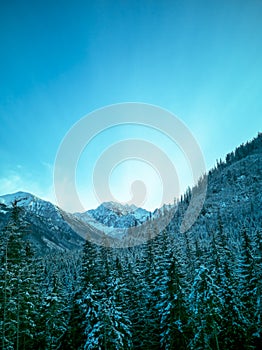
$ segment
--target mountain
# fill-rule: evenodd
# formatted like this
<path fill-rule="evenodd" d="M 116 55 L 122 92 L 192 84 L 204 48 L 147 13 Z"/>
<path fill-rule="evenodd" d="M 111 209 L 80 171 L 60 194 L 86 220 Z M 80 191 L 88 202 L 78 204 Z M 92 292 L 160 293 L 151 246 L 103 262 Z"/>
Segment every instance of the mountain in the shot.
<path fill-rule="evenodd" d="M 41 253 L 54 249 L 62 251 L 67 250 L 78 249 L 82 246 L 84 239 L 72 229 L 68 223 L 63 218 L 63 211 L 59 208 L 51 203 L 43 200 L 29 193 L 23 192 L 17 192 L 17 193 L 0 196 L 0 228 L 3 228 L 7 223 L 10 217 L 14 203 L 20 210 L 19 218 L 25 224 L 25 238 L 30 240 L 33 244 L 36 250 Z"/>
<path fill-rule="evenodd" d="M 41 199 L 29 193 L 23 192 L 17 192 L 17 193 L 0 196 L 0 227 L 3 227 L 7 222 L 10 216 L 14 204 L 20 208 L 20 216 L 26 225 L 28 234 L 26 236 L 34 245 L 38 251 L 44 252 L 52 249 L 65 250 L 80 249 L 86 238 L 90 239 L 103 236 L 104 234 L 116 237 L 121 237 L 129 227 L 139 225 L 148 220 L 151 214 L 144 209 L 134 206 L 122 205 L 118 203 L 109 202 L 101 204 L 97 209 L 90 210 L 84 213 L 79 213 L 71 214 L 66 212 L 49 202 Z"/>
<path fill-rule="evenodd" d="M 104 235 L 120 240 L 125 236 L 126 245 L 130 244 L 129 235 L 133 227 L 135 233 L 132 238 L 133 242 L 143 242 L 144 231 L 155 230 L 162 230 L 166 213 L 173 215 L 169 225 L 178 231 L 182 218 L 181 212 L 185 214 L 192 192 L 196 189 L 192 189 L 185 194 L 182 201 L 175 205 L 164 206 L 151 213 L 144 209 L 112 202 L 103 203 L 95 209 L 82 213 L 70 214 L 49 202 L 43 200 L 29 193 L 21 192 L 0 196 L 0 229 L 7 223 L 14 203 L 20 208 L 20 215 L 27 226 L 26 238 L 31 240 L 38 251 L 43 252 L 52 249 L 65 250 L 80 249 L 85 239 L 103 239 Z M 227 155 L 225 161 L 219 160 L 216 166 L 205 175 L 208 180 L 207 196 L 201 212 L 194 226 L 193 231 L 199 226 L 204 225 L 212 226 L 218 215 L 226 217 L 230 225 L 233 218 L 237 219 L 240 213 L 245 213 L 248 217 L 250 210 L 256 211 L 258 216 L 261 210 L 261 155 L 262 149 L 261 142 L 262 136 L 258 133 L 258 137 L 251 141 L 238 147 L 235 151 Z"/>
<path fill-rule="evenodd" d="M 85 214 L 91 215 L 95 219 L 101 223 L 107 226 L 117 228 L 126 228 L 139 225 L 148 220 L 150 216 L 150 212 L 144 209 L 136 207 L 135 205 L 123 205 L 119 203 L 111 202 L 106 202 L 101 204 L 98 208 L 94 210 L 90 210 L 86 213 L 82 214 L 81 218 L 85 218 Z"/>
<path fill-rule="evenodd" d="M 228 154 L 224 161 L 218 160 L 216 166 L 205 175 L 207 182 L 207 191 L 205 201 L 201 211 L 193 226 L 186 232 L 186 236 L 190 236 L 200 244 L 204 244 L 208 246 L 211 242 L 213 233 L 218 233 L 222 224 L 226 234 L 232 242 L 239 240 L 239 235 L 243 228 L 252 225 L 262 232 L 261 222 L 262 224 L 262 195 L 261 191 L 262 185 L 262 135 L 260 132 L 258 136 L 251 141 L 241 145 L 234 151 Z M 187 211 L 190 201 L 192 193 L 197 190 L 197 186 L 189 190 L 178 204 L 178 209 L 166 230 L 179 233 L 180 224 Z"/>
<path fill-rule="evenodd" d="M 151 213 L 144 209 L 136 207 L 135 205 L 123 205 L 119 203 L 113 202 L 106 202 L 103 203 L 95 209 L 89 210 L 83 213 L 76 213 L 74 214 L 77 218 L 95 228 L 109 235 L 116 237 L 122 236 L 126 232 L 128 228 L 140 225 L 146 221 L 151 217 Z"/>

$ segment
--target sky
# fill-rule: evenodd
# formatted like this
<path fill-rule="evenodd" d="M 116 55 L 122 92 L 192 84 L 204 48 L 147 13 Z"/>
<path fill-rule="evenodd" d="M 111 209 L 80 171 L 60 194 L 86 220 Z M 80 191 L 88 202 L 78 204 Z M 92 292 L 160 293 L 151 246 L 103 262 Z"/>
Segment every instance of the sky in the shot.
<path fill-rule="evenodd" d="M 217 159 L 222 158 L 240 144 L 255 137 L 261 129 L 262 101 L 262 4 L 262 0 L 166 1 L 107 0 L 85 1 L 10 1 L 0 3 L 0 41 L 1 45 L 0 70 L 0 195 L 21 190 L 26 191 L 55 202 L 53 179 L 54 166 L 58 150 L 65 135 L 80 119 L 105 106 L 127 102 L 137 102 L 156 105 L 174 114 L 186 125 L 200 146 L 208 170 L 215 164 Z M 186 176 L 185 163 L 176 145 L 155 130 L 141 126 L 131 125 L 103 131 L 87 145 L 79 160 L 76 175 L 77 190 L 86 209 L 93 208 L 100 204 L 94 193 L 92 178 L 95 165 L 104 150 L 126 138 L 140 138 L 152 143 L 161 149 L 175 164 L 182 183 L 181 192 L 190 184 L 190 174 Z M 159 205 L 161 194 L 161 175 L 143 160 L 131 159 L 116 165 L 111 174 L 109 185 L 115 197 L 124 202 L 130 199 L 130 187 L 133 181 L 140 179 L 149 187 L 144 207 L 151 209 Z M 75 209 L 64 207 L 71 212 Z"/>

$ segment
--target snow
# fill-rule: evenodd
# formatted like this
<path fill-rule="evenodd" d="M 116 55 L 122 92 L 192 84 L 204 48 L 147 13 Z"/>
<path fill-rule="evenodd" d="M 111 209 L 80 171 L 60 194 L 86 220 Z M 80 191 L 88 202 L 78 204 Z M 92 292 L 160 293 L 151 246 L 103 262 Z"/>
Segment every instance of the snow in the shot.
<path fill-rule="evenodd" d="M 84 222 L 96 229 L 108 235 L 120 237 L 126 234 L 128 228 L 141 224 L 149 219 L 151 213 L 142 208 L 138 208 L 134 205 L 122 205 L 121 203 L 109 202 L 103 203 L 95 209 L 82 213 L 75 213 L 74 216 Z"/>
<path fill-rule="evenodd" d="M 17 205 L 21 207 L 22 206 L 29 205 L 33 199 L 36 197 L 31 194 L 24 192 L 16 192 L 16 193 L 4 195 L 0 197 L 0 203 L 4 204 L 8 207 L 11 207 L 14 202 L 17 201 Z"/>
<path fill-rule="evenodd" d="M 42 237 L 42 239 L 46 244 L 48 247 L 48 248 L 58 250 L 63 251 L 64 249 L 53 242 L 44 237 Z"/>

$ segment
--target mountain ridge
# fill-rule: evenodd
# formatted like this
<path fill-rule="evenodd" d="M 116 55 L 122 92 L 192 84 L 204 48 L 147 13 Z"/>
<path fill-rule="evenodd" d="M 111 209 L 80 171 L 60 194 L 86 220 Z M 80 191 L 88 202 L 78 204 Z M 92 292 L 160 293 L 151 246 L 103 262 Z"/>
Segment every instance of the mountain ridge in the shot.
<path fill-rule="evenodd" d="M 2 221 L 2 227 L 7 222 L 13 207 L 16 206 L 21 209 L 21 215 L 24 221 L 28 223 L 30 231 L 34 233 L 26 236 L 32 241 L 39 251 L 53 249 L 63 250 L 80 249 L 83 243 L 88 237 L 101 236 L 101 233 L 107 235 L 114 237 L 120 237 L 125 234 L 128 228 L 140 224 L 149 219 L 151 213 L 142 208 L 138 208 L 133 205 L 123 205 L 119 203 L 109 202 L 103 203 L 96 208 L 83 213 L 68 213 L 57 206 L 34 195 L 27 192 L 20 191 L 0 196 L 0 224 Z"/>
<path fill-rule="evenodd" d="M 90 237 L 104 234 L 112 237 L 121 239 L 132 227 L 141 225 L 151 218 L 158 219 L 168 206 L 156 209 L 152 214 L 144 209 L 112 202 L 105 202 L 96 208 L 83 213 L 69 214 L 50 202 L 41 199 L 31 193 L 19 191 L 15 193 L 0 196 L 0 228 L 3 228 L 8 221 L 13 204 L 21 208 L 21 214 L 24 220 L 29 223 L 30 230 L 27 235 L 39 251 L 51 249 L 66 250 L 81 249 L 83 242 Z M 217 165 L 208 172 L 208 191 L 204 205 L 198 220 L 202 220 L 219 210 L 223 213 L 230 210 L 236 214 L 236 210 L 248 210 L 244 208 L 252 196 L 252 205 L 258 208 L 262 198 L 257 188 L 261 181 L 261 170 L 262 134 L 258 133 L 256 138 L 241 145 L 226 156 L 225 161 L 217 160 Z M 179 209 L 190 201 L 190 191 L 180 199 Z M 169 209 L 173 208 L 172 204 Z"/>

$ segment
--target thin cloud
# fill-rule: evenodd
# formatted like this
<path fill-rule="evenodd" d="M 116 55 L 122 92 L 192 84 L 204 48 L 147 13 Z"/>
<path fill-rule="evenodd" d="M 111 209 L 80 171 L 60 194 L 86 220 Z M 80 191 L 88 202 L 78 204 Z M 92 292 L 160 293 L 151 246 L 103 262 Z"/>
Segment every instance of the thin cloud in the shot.
<path fill-rule="evenodd" d="M 49 201 L 54 202 L 54 198 L 52 188 L 52 186 L 47 186 L 49 187 L 44 188 L 36 181 L 31 179 L 34 177 L 29 173 L 22 172 L 23 168 L 19 165 L 16 170 L 11 170 L 6 173 L 0 177 L 0 195 L 3 195 L 20 191 L 27 192 L 31 193 L 41 198 Z"/>

